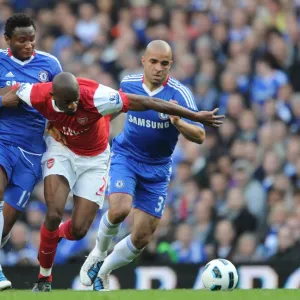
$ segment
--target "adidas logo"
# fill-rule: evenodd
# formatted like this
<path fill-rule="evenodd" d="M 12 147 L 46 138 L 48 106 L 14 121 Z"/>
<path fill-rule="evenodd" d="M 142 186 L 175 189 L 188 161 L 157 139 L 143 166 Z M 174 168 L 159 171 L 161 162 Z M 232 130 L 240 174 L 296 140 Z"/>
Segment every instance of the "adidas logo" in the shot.
<path fill-rule="evenodd" d="M 9 72 L 4 76 L 7 77 L 15 77 L 13 73 L 11 71 Z"/>

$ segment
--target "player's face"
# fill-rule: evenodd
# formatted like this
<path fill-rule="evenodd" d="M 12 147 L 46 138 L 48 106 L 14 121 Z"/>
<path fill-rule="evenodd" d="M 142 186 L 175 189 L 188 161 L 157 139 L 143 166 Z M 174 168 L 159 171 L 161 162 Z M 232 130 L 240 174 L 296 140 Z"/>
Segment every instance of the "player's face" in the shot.
<path fill-rule="evenodd" d="M 13 32 L 11 38 L 6 37 L 5 35 L 5 39 L 13 55 L 13 56 L 22 61 L 24 61 L 28 59 L 32 56 L 34 50 L 35 44 L 35 30 L 33 26 L 29 26 L 31 27 L 16 27 Z"/>
<path fill-rule="evenodd" d="M 78 95 L 71 98 L 67 95 L 57 96 L 53 94 L 53 98 L 57 107 L 61 110 L 68 115 L 74 115 L 76 112 L 78 107 L 78 103 L 80 98 L 79 92 Z M 75 99 L 77 100 L 74 100 Z"/>
<path fill-rule="evenodd" d="M 163 84 L 163 83 L 166 79 L 169 73 L 172 64 L 171 55 L 168 53 L 157 53 L 153 51 L 149 53 L 148 53 L 142 58 L 142 62 L 144 66 L 144 75 L 146 80 L 150 82 L 153 86 L 159 86 Z"/>

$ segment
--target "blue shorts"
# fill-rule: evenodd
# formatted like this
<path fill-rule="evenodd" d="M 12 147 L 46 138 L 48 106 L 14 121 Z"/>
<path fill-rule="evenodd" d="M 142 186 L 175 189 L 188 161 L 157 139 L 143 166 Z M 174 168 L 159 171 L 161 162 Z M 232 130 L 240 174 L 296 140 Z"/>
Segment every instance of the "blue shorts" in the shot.
<path fill-rule="evenodd" d="M 172 170 L 171 163 L 163 165 L 153 165 L 137 161 L 119 154 L 114 154 L 111 159 L 111 163 L 109 175 L 108 194 L 117 193 L 126 193 L 133 196 L 133 207 L 141 210 L 149 214 L 158 218 L 161 218 L 164 210 L 167 194 L 167 190 Z"/>
<path fill-rule="evenodd" d="M 33 190 L 35 185 L 41 177 L 41 162 L 42 154 L 36 154 L 29 152 L 17 147 L 4 143 L 0 141 L 0 165 L 6 172 L 8 180 L 8 185 L 5 191 L 4 196 L 4 201 L 19 211 L 23 211 L 28 200 Z"/>

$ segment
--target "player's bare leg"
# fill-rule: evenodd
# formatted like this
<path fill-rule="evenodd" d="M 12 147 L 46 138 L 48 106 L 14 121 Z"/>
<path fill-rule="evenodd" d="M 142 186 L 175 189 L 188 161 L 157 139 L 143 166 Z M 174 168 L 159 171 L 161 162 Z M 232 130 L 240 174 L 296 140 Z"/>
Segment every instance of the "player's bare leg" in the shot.
<path fill-rule="evenodd" d="M 8 184 L 7 176 L 5 171 L 1 165 L 0 167 L 0 240 L 2 239 L 2 235 L 4 226 L 4 216 L 3 212 L 4 200 L 4 193 L 6 188 Z M 3 273 L 1 266 L 0 267 L 0 290 L 3 290 L 11 287 L 11 282 L 7 280 Z"/>
<path fill-rule="evenodd" d="M 38 291 L 47 292 L 51 290 L 52 275 L 51 274 L 56 251 L 59 240 L 59 225 L 62 219 L 67 198 L 70 191 L 69 184 L 65 177 L 58 175 L 48 175 L 44 181 L 44 189 L 47 211 L 45 221 L 41 229 L 41 238 L 39 250 L 40 273 L 38 277 L 38 280 L 34 286 L 33 291 Z"/>
<path fill-rule="evenodd" d="M 109 286 L 108 281 L 108 276 L 112 271 L 130 263 L 132 261 L 141 253 L 150 240 L 159 223 L 159 219 L 144 212 L 138 209 L 134 209 L 134 222 L 132 234 L 128 236 L 119 242 L 115 247 L 113 251 L 104 261 L 100 269 L 97 277 L 94 283 L 94 290 L 100 290 L 105 289 Z M 106 282 L 106 286 L 102 284 Z"/>
<path fill-rule="evenodd" d="M 98 204 L 87 199 L 80 197 L 74 195 L 74 206 L 72 215 L 72 219 L 68 220 L 59 227 L 59 231 L 60 237 L 70 240 L 80 240 L 85 236 L 89 229 L 96 215 L 99 208 Z"/>
<path fill-rule="evenodd" d="M 107 255 L 107 251 L 112 239 L 118 234 L 121 224 L 130 212 L 132 205 L 132 196 L 128 194 L 118 193 L 114 193 L 110 195 L 109 200 L 110 206 L 109 211 L 104 214 L 100 222 L 96 241 L 96 245 L 87 258 L 81 269 L 80 274 L 80 279 L 83 284 L 89 286 L 93 284 L 102 265 L 103 261 Z"/>
<path fill-rule="evenodd" d="M 8 203 L 4 202 L 3 210 L 4 224 L 1 242 L 1 248 L 5 246 L 8 241 L 10 237 L 12 228 L 22 213 L 22 212 L 16 209 L 10 205 Z"/>
<path fill-rule="evenodd" d="M 16 209 L 10 205 L 8 203 L 4 202 L 3 211 L 4 220 L 4 224 L 2 236 L 1 246 L 4 246 L 8 240 L 7 237 L 11 236 L 10 235 L 11 230 L 15 223 L 18 219 L 22 213 L 22 212 Z M 2 244 L 5 243 L 4 245 Z"/>

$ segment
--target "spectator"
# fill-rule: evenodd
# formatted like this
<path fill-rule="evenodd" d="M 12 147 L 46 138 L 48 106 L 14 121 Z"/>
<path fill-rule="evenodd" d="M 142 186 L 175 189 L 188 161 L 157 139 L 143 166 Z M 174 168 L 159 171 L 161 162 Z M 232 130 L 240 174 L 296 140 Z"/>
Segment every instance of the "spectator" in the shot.
<path fill-rule="evenodd" d="M 246 110 L 240 113 L 239 116 L 239 124 L 241 131 L 239 137 L 241 140 L 246 141 L 256 141 L 257 139 L 257 122 L 256 118 L 254 114 L 251 110 Z"/>
<path fill-rule="evenodd" d="M 277 253 L 271 257 L 269 259 L 270 262 L 280 262 L 289 261 L 292 259 L 290 258 L 296 259 L 300 259 L 300 257 L 299 253 L 300 247 L 299 243 L 296 243 L 294 235 L 292 233 L 292 229 L 288 226 L 284 226 L 279 229 L 278 236 L 278 246 Z"/>
<path fill-rule="evenodd" d="M 280 227 L 284 225 L 287 219 L 287 216 L 288 212 L 284 204 L 285 203 L 279 203 L 271 208 L 270 214 L 269 217 L 269 222 L 268 220 L 269 226 L 268 231 L 266 236 L 264 245 L 266 250 L 266 254 L 268 257 L 273 255 L 277 252 L 278 248 L 278 234 Z"/>
<path fill-rule="evenodd" d="M 194 219 L 192 223 L 193 229 L 194 227 L 193 234 L 193 238 L 198 241 L 203 245 L 208 244 L 212 242 L 214 227 L 213 216 L 213 212 L 211 207 L 204 202 L 200 201 L 196 204 L 194 212 Z"/>
<path fill-rule="evenodd" d="M 171 245 L 177 256 L 178 262 L 183 263 L 200 263 L 206 261 L 206 254 L 203 245 L 198 241 L 193 239 L 192 228 L 189 224 L 182 224 L 178 225 L 176 232 L 176 240 Z"/>
<path fill-rule="evenodd" d="M 10 247 L 5 247 L 10 249 L 7 253 L 4 264 L 7 265 L 37 265 L 38 263 L 37 258 L 37 254 L 36 250 L 33 245 L 29 242 L 30 240 L 30 234 L 29 229 L 25 223 L 18 221 L 14 226 L 11 232 L 11 237 L 9 243 Z"/>
<path fill-rule="evenodd" d="M 251 101 L 254 105 L 258 105 L 257 109 L 263 105 L 269 99 L 277 97 L 280 88 L 288 83 L 288 79 L 285 73 L 279 70 L 279 66 L 278 66 L 275 58 L 270 53 L 266 53 L 266 54 L 260 57 L 256 62 L 256 72 L 253 83 L 252 90 Z"/>
<path fill-rule="evenodd" d="M 220 216 L 226 219 L 231 221 L 233 224 L 235 229 L 236 237 L 238 237 L 245 232 L 254 232 L 256 229 L 256 220 L 254 216 L 250 213 L 248 209 L 245 205 L 245 201 L 242 190 L 239 188 L 231 188 L 228 193 L 226 204 L 223 211 L 220 211 Z"/>
<path fill-rule="evenodd" d="M 215 257 L 228 259 L 230 260 L 232 256 L 234 250 L 235 234 L 234 228 L 232 223 L 228 220 L 220 220 L 216 225 L 214 237 L 215 239 L 214 252 L 215 250 Z"/>
<path fill-rule="evenodd" d="M 100 25 L 98 21 L 95 16 L 95 9 L 92 4 L 86 3 L 84 3 L 79 6 L 79 20 L 77 23 L 75 30 L 76 35 L 77 35 L 84 44 L 88 45 L 95 41 L 97 36 L 100 34 L 101 30 Z"/>
<path fill-rule="evenodd" d="M 243 192 L 243 194 L 246 200 L 246 204 L 249 210 L 258 220 L 262 221 L 264 215 L 266 210 L 265 211 L 266 206 L 265 199 L 265 193 L 261 184 L 257 181 L 252 178 L 253 168 L 249 162 L 245 160 L 237 160 L 233 165 L 233 178 L 235 186 L 239 187 Z M 255 201 L 252 200 L 255 199 Z"/>
<path fill-rule="evenodd" d="M 225 204 L 225 202 L 227 191 L 228 185 L 228 181 L 226 177 L 223 173 L 217 172 L 210 175 L 210 185 L 216 199 L 216 207 L 217 211 L 221 209 L 222 210 Z"/>
<path fill-rule="evenodd" d="M 245 233 L 239 237 L 237 244 L 237 248 L 232 259 L 236 262 L 242 263 L 249 262 L 256 262 L 261 261 L 264 259 L 262 249 L 257 245 L 257 241 L 255 235 L 251 233 Z"/>

